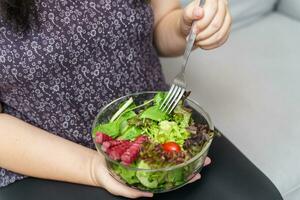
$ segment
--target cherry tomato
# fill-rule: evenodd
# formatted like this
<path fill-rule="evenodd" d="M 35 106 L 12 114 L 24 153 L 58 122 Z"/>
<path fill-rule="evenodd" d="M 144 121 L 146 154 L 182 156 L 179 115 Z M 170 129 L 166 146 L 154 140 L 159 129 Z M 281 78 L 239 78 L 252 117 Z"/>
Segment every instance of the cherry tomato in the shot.
<path fill-rule="evenodd" d="M 163 148 L 166 152 L 177 151 L 175 152 L 180 152 L 181 150 L 180 146 L 176 143 L 174 142 L 167 142 L 163 144 Z"/>

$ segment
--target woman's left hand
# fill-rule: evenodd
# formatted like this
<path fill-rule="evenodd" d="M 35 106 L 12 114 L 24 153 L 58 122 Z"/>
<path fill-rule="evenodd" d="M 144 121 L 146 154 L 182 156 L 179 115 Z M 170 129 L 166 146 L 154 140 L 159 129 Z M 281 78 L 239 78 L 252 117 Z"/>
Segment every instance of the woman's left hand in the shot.
<path fill-rule="evenodd" d="M 229 10 L 228 5 L 228 0 L 207 0 L 202 9 L 199 5 L 200 0 L 195 0 L 189 4 L 186 8 L 184 8 L 182 16 L 179 22 L 180 30 L 184 37 L 188 35 L 192 26 L 193 21 L 196 21 L 193 30 L 197 35 L 195 43 L 195 46 L 203 49 L 208 50 L 216 48 L 220 46 L 226 42 L 229 36 L 232 20 Z"/>

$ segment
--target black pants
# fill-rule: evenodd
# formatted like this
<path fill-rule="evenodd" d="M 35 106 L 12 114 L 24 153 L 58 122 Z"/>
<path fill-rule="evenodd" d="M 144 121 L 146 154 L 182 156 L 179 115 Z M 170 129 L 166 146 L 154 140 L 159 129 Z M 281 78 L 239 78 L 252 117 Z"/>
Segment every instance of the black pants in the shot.
<path fill-rule="evenodd" d="M 264 174 L 260 171 L 224 137 L 220 137 L 215 139 L 210 151 L 210 156 L 212 159 L 212 164 L 201 171 L 202 179 L 196 183 L 190 184 L 178 190 L 163 194 L 155 195 L 154 199 L 163 200 L 250 200 L 281 200 L 282 198 L 280 194 L 276 188 Z M 83 200 L 105 200 L 124 199 L 120 197 L 114 197 L 102 189 L 72 184 L 29 178 L 18 182 L 0 190 L 0 200 L 17 200 L 21 199 L 32 200 Z"/>

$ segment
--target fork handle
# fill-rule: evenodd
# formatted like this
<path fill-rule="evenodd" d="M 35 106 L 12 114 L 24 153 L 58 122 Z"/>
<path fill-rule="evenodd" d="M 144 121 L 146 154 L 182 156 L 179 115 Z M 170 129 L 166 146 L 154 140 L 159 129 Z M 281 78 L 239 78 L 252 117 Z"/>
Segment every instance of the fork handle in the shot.
<path fill-rule="evenodd" d="M 190 32 L 188 36 L 187 45 L 183 56 L 183 60 L 181 72 L 183 75 L 185 72 L 185 71 L 188 59 L 193 48 L 196 37 L 196 35 L 193 30 L 195 25 L 196 25 L 195 20 L 192 24 L 192 26 Z M 205 3 L 205 0 L 200 0 L 200 3 L 199 3 L 202 8 Z"/>

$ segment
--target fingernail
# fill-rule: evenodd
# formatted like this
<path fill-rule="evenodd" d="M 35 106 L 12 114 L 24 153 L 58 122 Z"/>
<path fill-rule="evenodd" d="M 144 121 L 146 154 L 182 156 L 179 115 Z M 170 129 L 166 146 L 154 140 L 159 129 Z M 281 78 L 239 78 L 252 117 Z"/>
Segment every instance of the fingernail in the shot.
<path fill-rule="evenodd" d="M 192 180 L 194 181 L 192 182 L 197 181 L 201 178 L 201 175 L 200 174 L 196 174 L 193 178 Z"/>
<path fill-rule="evenodd" d="M 206 157 L 205 161 L 205 165 L 207 165 L 211 163 L 211 159 L 208 157 Z"/>

